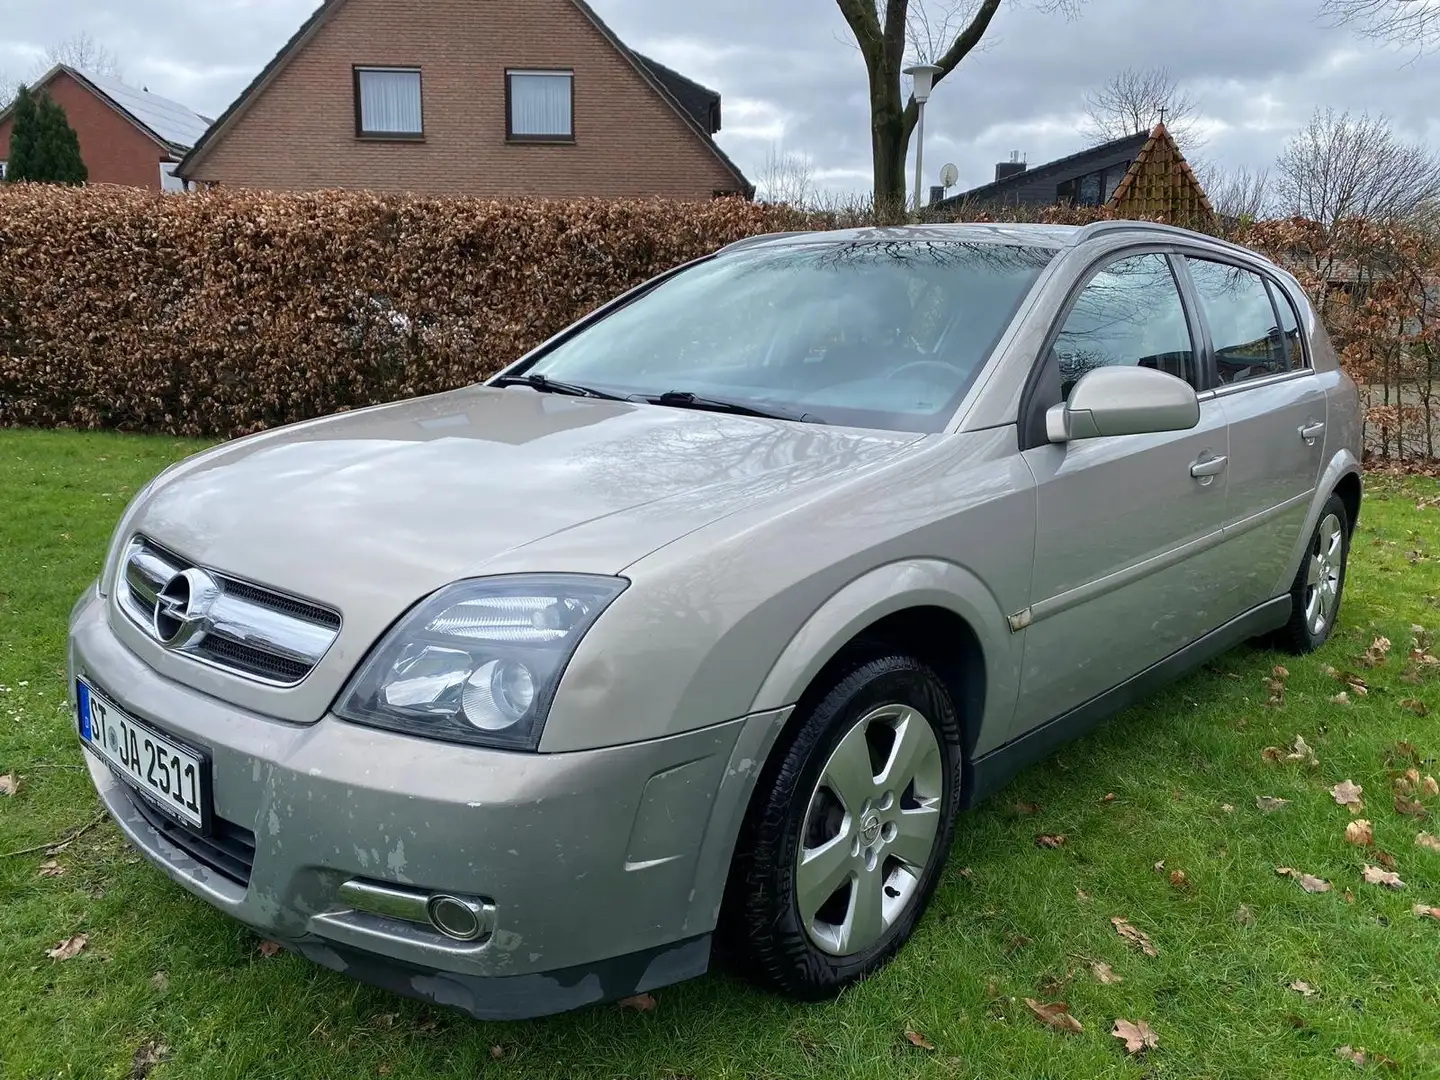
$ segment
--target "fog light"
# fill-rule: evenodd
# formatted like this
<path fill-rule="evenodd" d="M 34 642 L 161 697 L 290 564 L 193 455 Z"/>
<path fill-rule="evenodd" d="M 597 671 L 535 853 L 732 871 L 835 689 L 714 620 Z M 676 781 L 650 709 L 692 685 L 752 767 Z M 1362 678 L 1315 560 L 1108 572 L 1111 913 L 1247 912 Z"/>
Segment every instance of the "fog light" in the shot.
<path fill-rule="evenodd" d="M 444 894 L 437 894 L 430 897 L 427 907 L 430 922 L 442 933 L 456 940 L 474 941 L 490 931 L 490 914 L 487 910 L 488 906 L 475 901 Z"/>

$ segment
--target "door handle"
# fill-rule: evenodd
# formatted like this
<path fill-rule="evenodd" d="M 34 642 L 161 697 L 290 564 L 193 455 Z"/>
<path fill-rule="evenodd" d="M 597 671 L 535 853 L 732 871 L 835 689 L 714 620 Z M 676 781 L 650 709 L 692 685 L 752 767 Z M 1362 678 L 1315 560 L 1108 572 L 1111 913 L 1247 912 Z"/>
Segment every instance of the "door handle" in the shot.
<path fill-rule="evenodd" d="M 1325 430 L 1325 422 L 1316 422 L 1300 427 L 1299 432 L 1300 437 L 1309 445 L 1314 445 L 1316 440 Z"/>
<path fill-rule="evenodd" d="M 1228 460 L 1227 456 L 1217 456 L 1199 460 L 1191 464 L 1190 469 L 1191 476 L 1198 479 L 1208 480 L 1222 472 L 1226 467 Z"/>

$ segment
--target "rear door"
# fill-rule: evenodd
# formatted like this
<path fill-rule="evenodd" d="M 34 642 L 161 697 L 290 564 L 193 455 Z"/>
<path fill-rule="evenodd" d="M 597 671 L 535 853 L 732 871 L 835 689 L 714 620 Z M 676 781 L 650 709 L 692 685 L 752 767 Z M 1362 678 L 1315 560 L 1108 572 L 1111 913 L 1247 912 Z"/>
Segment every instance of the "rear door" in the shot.
<path fill-rule="evenodd" d="M 1214 395 L 1204 395 L 1199 425 L 1191 430 L 1032 445 L 1022 453 L 1036 480 L 1038 527 L 1030 607 L 1018 621 L 1026 625 L 1021 689 L 1013 735 L 1017 736 L 1103 693 L 1227 621 L 1234 612 L 1221 557 L 1229 453 L 1226 408 Z M 1171 258 L 1161 251 L 1118 255 L 1098 269 L 1071 303 L 1045 363 L 1054 367 L 1048 393 L 1059 400 L 1088 369 L 1111 365 L 1152 366 L 1206 389 L 1197 333 L 1182 301 Z"/>
<path fill-rule="evenodd" d="M 1288 588 L 1289 564 L 1317 484 L 1323 458 L 1326 400 L 1322 384 L 1309 365 L 1295 307 L 1277 279 L 1239 260 L 1229 262 L 1196 254 L 1183 260 L 1207 333 L 1207 348 L 1216 379 L 1215 397 L 1223 403 L 1230 422 L 1226 544 L 1228 568 L 1244 611 Z"/>

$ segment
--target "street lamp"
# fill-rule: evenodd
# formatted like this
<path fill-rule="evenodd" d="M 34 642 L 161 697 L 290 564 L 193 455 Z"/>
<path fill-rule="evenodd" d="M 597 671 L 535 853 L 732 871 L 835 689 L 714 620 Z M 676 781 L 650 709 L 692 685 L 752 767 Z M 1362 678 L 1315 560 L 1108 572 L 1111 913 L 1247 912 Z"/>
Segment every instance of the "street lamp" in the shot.
<path fill-rule="evenodd" d="M 913 80 L 913 95 L 916 101 L 918 110 L 917 127 L 917 155 L 914 186 L 914 205 L 917 212 L 921 207 L 921 199 L 923 172 L 923 150 L 925 105 L 931 93 L 935 77 L 943 72 L 943 68 L 930 64 L 921 64 L 905 69 L 904 73 L 911 76 Z"/>

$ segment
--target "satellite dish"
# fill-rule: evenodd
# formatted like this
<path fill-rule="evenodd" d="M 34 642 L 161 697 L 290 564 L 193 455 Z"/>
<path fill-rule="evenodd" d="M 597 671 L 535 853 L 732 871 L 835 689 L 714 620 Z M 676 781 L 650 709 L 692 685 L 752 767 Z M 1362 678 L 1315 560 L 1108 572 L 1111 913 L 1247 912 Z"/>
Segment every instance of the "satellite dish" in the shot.
<path fill-rule="evenodd" d="M 948 188 L 956 185 L 958 178 L 958 169 L 956 165 L 952 163 L 948 163 L 942 167 L 940 175 L 941 183 L 943 187 Z"/>

